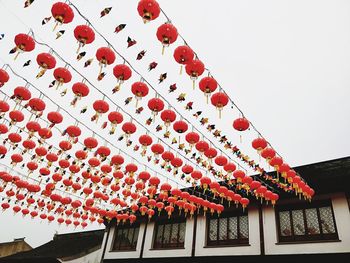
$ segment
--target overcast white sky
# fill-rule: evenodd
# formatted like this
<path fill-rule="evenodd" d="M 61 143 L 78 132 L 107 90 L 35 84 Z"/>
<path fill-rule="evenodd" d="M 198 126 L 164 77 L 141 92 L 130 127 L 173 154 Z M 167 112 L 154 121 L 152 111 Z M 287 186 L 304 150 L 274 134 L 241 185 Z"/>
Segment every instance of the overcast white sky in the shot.
<path fill-rule="evenodd" d="M 350 105 L 348 101 L 350 96 L 350 2 L 337 0 L 315 0 L 235 1 L 184 0 L 172 1 L 158 0 L 161 6 L 171 18 L 173 22 L 215 77 L 241 108 L 247 117 L 271 143 L 290 165 L 295 166 L 347 156 L 350 152 L 350 142 L 348 137 L 350 133 Z M 176 82 L 180 90 L 186 90 L 190 97 L 198 96 L 198 106 L 205 101 L 198 91 L 190 91 L 192 84 L 185 75 L 178 76 L 178 65 L 172 60 L 173 47 L 182 44 L 179 40 L 161 56 L 161 47 L 155 36 L 156 27 L 166 20 L 162 16 L 150 24 L 143 25 L 136 11 L 137 1 L 120 0 L 116 1 L 79 0 L 74 2 L 99 30 L 151 80 L 163 95 L 167 95 L 172 102 L 174 98 L 166 92 L 169 85 Z M 74 61 L 76 46 L 71 32 L 77 24 L 83 23 L 77 14 L 73 23 L 63 28 L 67 31 L 61 39 L 55 40 L 52 21 L 47 25 L 41 27 L 41 20 L 50 15 L 50 7 L 55 1 L 45 1 L 37 0 L 27 9 L 23 9 L 23 1 L 0 0 L 0 33 L 5 33 L 5 37 L 0 42 L 0 63 L 8 62 L 19 72 L 29 78 L 45 92 L 61 104 L 67 103 L 56 92 L 47 90 L 48 83 L 52 80 L 52 72 L 48 72 L 45 77 L 35 82 L 37 70 L 34 54 L 24 54 L 14 63 L 8 52 L 13 46 L 13 38 L 17 33 L 27 32 L 29 27 L 33 29 L 39 39 L 53 46 L 70 61 Z M 25 237 L 33 247 L 49 241 L 56 230 L 60 233 L 73 231 L 73 229 L 28 219 L 22 219 L 20 215 L 14 217 L 11 212 L 0 213 L 0 242 L 11 240 L 18 237 Z M 232 131 L 232 112 L 226 109 L 220 127 L 227 133 L 237 138 L 238 134 Z M 98 70 L 97 65 L 85 70 L 80 63 L 72 62 L 93 81 Z M 110 73 L 102 83 L 93 82 L 100 87 L 110 91 L 116 82 Z M 250 142 L 257 134 L 248 134 L 243 140 L 242 149 L 256 158 L 250 148 Z M 96 48 L 103 45 L 103 41 L 98 39 L 94 45 L 85 49 L 91 53 L 86 58 L 94 56 Z M 168 81 L 160 87 L 156 85 L 159 74 L 168 72 Z M 135 38 L 139 43 L 130 49 L 125 48 L 127 35 Z M 147 74 L 147 65 L 154 60 L 159 62 L 159 69 Z M 113 6 L 111 14 L 101 19 L 98 14 L 103 8 Z M 127 28 L 117 35 L 113 33 L 114 27 L 121 23 L 127 23 Z M 135 57 L 142 49 L 148 50 L 145 57 L 141 62 L 136 62 Z M 112 97 L 122 103 L 124 98 L 130 94 L 128 84 L 120 97 Z M 29 59 L 33 61 L 28 69 L 22 69 L 22 64 Z M 212 119 L 217 117 L 217 113 L 206 111 Z M 79 110 L 72 111 L 79 118 Z M 14 86 L 21 84 L 13 82 Z"/>

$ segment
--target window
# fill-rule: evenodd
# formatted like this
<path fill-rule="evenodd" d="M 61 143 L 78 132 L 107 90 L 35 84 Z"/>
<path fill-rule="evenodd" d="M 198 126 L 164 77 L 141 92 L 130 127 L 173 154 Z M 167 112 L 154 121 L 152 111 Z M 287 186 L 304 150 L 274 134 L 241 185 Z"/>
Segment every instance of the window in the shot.
<path fill-rule="evenodd" d="M 171 248 L 184 248 L 184 247 L 186 224 L 185 218 L 181 219 L 173 219 L 170 221 L 166 220 L 166 221 L 157 222 L 155 226 L 154 242 L 153 247 L 154 249 Z"/>
<path fill-rule="evenodd" d="M 119 224 L 116 229 L 115 232 L 115 237 L 112 249 L 114 251 L 119 251 L 136 250 L 137 241 L 139 233 L 139 228 L 140 228 L 139 224 L 133 223 L 132 225 L 124 223 L 125 224 Z"/>
<path fill-rule="evenodd" d="M 328 201 L 314 201 L 311 203 L 306 203 L 291 205 L 278 206 L 276 210 L 277 223 L 278 227 L 279 242 L 315 241 L 330 240 L 337 240 L 338 238 L 331 201 L 327 200 Z"/>
<path fill-rule="evenodd" d="M 248 244 L 249 240 L 249 230 L 248 217 L 247 212 L 243 212 L 240 210 L 235 211 L 230 211 L 222 213 L 219 217 L 217 215 L 213 216 L 209 216 L 207 220 L 207 246 L 235 245 L 240 244 Z"/>

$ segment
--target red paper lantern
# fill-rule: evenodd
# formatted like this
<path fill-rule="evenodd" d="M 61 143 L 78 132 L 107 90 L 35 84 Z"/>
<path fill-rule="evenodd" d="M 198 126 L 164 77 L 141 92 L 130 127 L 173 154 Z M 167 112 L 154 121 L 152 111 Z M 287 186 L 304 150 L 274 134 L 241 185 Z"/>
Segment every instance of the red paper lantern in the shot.
<path fill-rule="evenodd" d="M 190 132 L 186 134 L 185 138 L 186 140 L 189 144 L 191 148 L 198 142 L 199 142 L 200 138 L 199 134 L 195 132 Z"/>
<path fill-rule="evenodd" d="M 92 28 L 87 25 L 78 25 L 74 30 L 74 35 L 79 44 L 79 46 L 76 53 L 79 53 L 80 48 L 86 46 L 84 45 L 88 44 L 92 43 L 95 39 L 95 34 Z"/>
<path fill-rule="evenodd" d="M 180 75 L 182 72 L 182 67 L 193 60 L 194 56 L 194 53 L 192 49 L 186 45 L 185 45 L 177 47 L 174 51 L 174 54 L 173 54 L 175 61 L 181 65 L 180 70 Z"/>
<path fill-rule="evenodd" d="M 172 160 L 171 161 L 171 165 L 174 166 L 175 170 L 176 172 L 177 170 L 177 169 L 183 165 L 183 163 L 182 159 L 181 159 L 177 157 L 176 157 Z"/>
<path fill-rule="evenodd" d="M 261 156 L 268 161 L 273 158 L 276 154 L 276 152 L 271 148 L 268 147 L 264 148 L 261 152 Z"/>
<path fill-rule="evenodd" d="M 9 129 L 8 128 L 5 124 L 0 124 L 0 134 L 6 134 L 7 133 Z"/>
<path fill-rule="evenodd" d="M 199 83 L 199 87 L 200 89 L 205 95 L 207 103 L 208 103 L 209 99 L 210 96 L 212 92 L 214 92 L 217 88 L 218 84 L 216 80 L 214 78 L 210 77 L 205 77 L 201 79 Z"/>
<path fill-rule="evenodd" d="M 109 105 L 106 101 L 102 100 L 97 100 L 93 103 L 93 107 L 95 111 L 95 114 L 91 117 L 91 121 L 95 121 L 97 123 L 100 116 L 105 113 L 109 111 Z"/>
<path fill-rule="evenodd" d="M 8 111 L 9 111 L 10 107 L 8 103 L 6 101 L 0 100 L 0 114 L 3 115 Z"/>
<path fill-rule="evenodd" d="M 148 106 L 149 108 L 152 112 L 154 119 L 156 115 L 164 109 L 164 103 L 161 99 L 157 98 L 153 98 L 148 101 Z"/>
<path fill-rule="evenodd" d="M 95 138 L 91 137 L 88 137 L 84 139 L 84 144 L 87 150 L 92 150 L 92 149 L 97 147 L 98 146 L 98 142 Z"/>
<path fill-rule="evenodd" d="M 163 152 L 162 156 L 163 160 L 167 163 L 171 162 L 175 157 L 173 153 L 169 151 L 164 151 L 166 152 Z"/>
<path fill-rule="evenodd" d="M 111 151 L 109 147 L 105 146 L 101 146 L 99 147 L 98 147 L 96 151 L 96 155 L 99 155 L 101 158 L 103 160 L 110 155 Z"/>
<path fill-rule="evenodd" d="M 211 102 L 213 106 L 214 105 L 219 112 L 219 118 L 221 118 L 221 113 L 224 107 L 227 105 L 228 101 L 228 97 L 225 93 L 221 92 L 216 92 L 218 93 L 213 94 L 211 98 Z"/>
<path fill-rule="evenodd" d="M 107 47 L 102 47 L 98 49 L 96 53 L 96 57 L 99 62 L 100 69 L 99 74 L 100 75 L 102 71 L 102 68 L 107 66 L 113 64 L 116 58 L 114 51 L 111 48 Z"/>
<path fill-rule="evenodd" d="M 160 144 L 153 144 L 151 147 L 151 151 L 153 152 L 156 157 L 163 153 L 164 151 L 164 147 Z"/>
<path fill-rule="evenodd" d="M 188 124 L 184 121 L 180 120 L 175 122 L 174 121 L 173 128 L 176 132 L 182 134 L 180 133 L 185 133 L 188 129 Z"/>
<path fill-rule="evenodd" d="M 203 141 L 199 141 L 195 144 L 197 145 L 195 146 L 198 151 L 202 154 L 209 148 L 209 144 L 207 142 Z"/>
<path fill-rule="evenodd" d="M 150 173 L 146 171 L 143 171 L 139 173 L 138 178 L 138 179 L 144 181 L 142 182 L 146 182 L 151 177 Z"/>
<path fill-rule="evenodd" d="M 65 131 L 72 140 L 73 138 L 73 140 L 81 135 L 81 130 L 78 126 L 70 125 L 72 126 L 68 126 Z"/>
<path fill-rule="evenodd" d="M 243 118 L 236 118 L 238 119 L 234 120 L 233 125 L 234 129 L 238 130 L 239 131 L 244 131 L 248 129 L 249 127 L 249 122 L 246 118 L 242 117 Z"/>
<path fill-rule="evenodd" d="M 198 77 L 202 75 L 205 69 L 205 67 L 201 60 L 195 59 L 193 60 L 188 62 L 185 67 L 186 72 L 190 77 L 192 81 L 193 79 L 193 90 L 195 87 L 195 81 Z"/>
<path fill-rule="evenodd" d="M 139 138 L 139 143 L 143 146 L 141 147 L 145 150 L 149 145 L 151 145 L 153 140 L 151 139 L 153 138 L 148 135 L 146 133 L 145 135 L 141 135 Z"/>
<path fill-rule="evenodd" d="M 47 128 L 41 128 L 38 132 L 39 136 L 43 139 L 39 141 L 41 142 L 39 143 L 43 143 L 46 139 L 48 139 L 52 137 L 52 133 L 51 129 Z"/>
<path fill-rule="evenodd" d="M 108 115 L 108 119 L 111 123 L 111 127 L 112 125 L 110 132 L 111 135 L 115 133 L 116 126 L 122 122 L 123 122 L 123 115 L 119 112 L 115 111 L 111 111 Z"/>
<path fill-rule="evenodd" d="M 182 172 L 185 174 L 191 174 L 193 171 L 194 170 L 192 166 L 188 165 L 184 165 L 182 168 Z"/>
<path fill-rule="evenodd" d="M 269 163 L 276 171 L 278 173 L 280 165 L 284 164 L 283 163 L 283 159 L 280 157 L 276 156 L 272 158 L 269 161 Z M 286 171 L 287 172 L 289 169 Z"/>
<path fill-rule="evenodd" d="M 14 41 L 16 46 L 14 50 L 12 51 L 16 52 L 15 58 L 14 59 L 16 60 L 18 56 L 21 52 L 29 52 L 35 49 L 35 42 L 33 38 L 30 36 L 26 34 L 21 33 L 16 35 Z"/>
<path fill-rule="evenodd" d="M 267 147 L 267 143 L 265 139 L 263 138 L 257 137 L 259 138 L 254 139 L 252 142 L 252 146 L 255 150 L 259 151 L 258 152 L 260 156 L 261 151 Z"/>
<path fill-rule="evenodd" d="M 65 83 L 71 82 L 72 76 L 70 72 L 67 68 L 60 67 L 55 69 L 53 74 L 55 79 L 57 82 L 56 86 L 56 90 L 60 87 Z"/>
<path fill-rule="evenodd" d="M 148 95 L 149 89 L 147 85 L 145 83 L 141 82 L 136 82 L 132 84 L 131 89 L 131 90 L 135 97 L 136 101 L 136 107 L 138 107 L 138 102 L 144 97 Z"/>
<path fill-rule="evenodd" d="M 200 180 L 202 177 L 202 173 L 199 171 L 195 170 L 191 173 L 191 177 L 195 180 Z"/>
<path fill-rule="evenodd" d="M 78 100 L 79 100 L 83 97 L 86 97 L 89 93 L 89 89 L 87 85 L 81 82 L 78 82 L 74 84 L 73 83 L 72 90 L 74 94 L 74 98 L 71 103 L 72 106 L 75 106 Z"/>
<path fill-rule="evenodd" d="M 122 129 L 125 134 L 126 138 L 128 138 L 131 134 L 135 133 L 137 128 L 136 128 L 135 124 L 134 124 L 131 122 L 126 122 L 122 125 Z"/>
<path fill-rule="evenodd" d="M 9 81 L 9 76 L 7 72 L 3 69 L 0 69 L 0 88 L 4 86 L 5 83 Z"/>
<path fill-rule="evenodd" d="M 19 86 L 14 89 L 14 91 L 13 96 L 17 103 L 21 103 L 23 101 L 29 101 L 27 100 L 31 99 L 31 92 L 25 87 Z"/>
<path fill-rule="evenodd" d="M 232 175 L 234 176 L 237 181 L 237 183 L 242 183 L 242 181 L 246 175 L 244 171 L 240 170 L 235 170 Z"/>
<path fill-rule="evenodd" d="M 53 30 L 54 32 L 55 30 L 59 24 L 65 24 L 69 23 L 73 20 L 74 16 L 74 13 L 71 7 L 67 4 L 63 2 L 58 2 L 52 5 L 51 11 L 52 15 L 56 22 L 55 26 Z"/>
<path fill-rule="evenodd" d="M 29 100 L 28 105 L 31 109 L 31 111 L 36 112 L 34 113 L 39 112 L 45 111 L 43 110 L 47 107 L 46 106 L 45 102 L 41 99 L 37 98 L 33 98 Z"/>
<path fill-rule="evenodd" d="M 143 19 L 144 23 L 151 21 L 155 19 L 159 16 L 160 12 L 160 8 L 158 3 L 154 0 L 142 0 L 140 1 L 139 1 L 137 9 L 139 14 Z"/>
<path fill-rule="evenodd" d="M 54 56 L 49 53 L 41 53 L 39 54 L 38 54 L 36 59 L 38 66 L 39 64 L 40 71 L 37 75 L 36 78 L 39 78 L 43 76 L 48 69 L 52 69 L 55 68 L 56 64 L 56 60 Z"/>
<path fill-rule="evenodd" d="M 113 73 L 116 78 L 117 78 L 118 82 L 118 83 L 113 90 L 113 94 L 114 93 L 120 90 L 120 88 L 123 82 L 131 78 L 132 74 L 132 72 L 128 65 L 122 64 L 118 64 L 120 65 L 116 65 L 113 69 Z"/>
<path fill-rule="evenodd" d="M 221 166 L 225 167 L 227 165 L 228 161 L 226 157 L 221 155 L 219 157 L 218 155 L 215 159 L 215 163 L 219 166 Z"/>
<path fill-rule="evenodd" d="M 47 114 L 47 118 L 52 124 L 49 126 L 52 127 L 57 124 L 59 124 L 63 121 L 63 117 L 61 113 L 57 112 L 50 112 Z"/>
<path fill-rule="evenodd" d="M 216 157 L 217 155 L 217 150 L 214 148 L 208 148 L 204 153 L 204 155 L 208 158 L 210 163 L 211 163 L 212 159 Z"/>
<path fill-rule="evenodd" d="M 23 161 L 23 158 L 21 154 L 15 154 L 11 155 L 11 165 L 15 166 L 19 163 Z"/>
<path fill-rule="evenodd" d="M 16 110 L 9 112 L 9 116 L 11 120 L 11 121 L 10 125 L 14 124 L 18 122 L 22 122 L 24 119 L 24 114 L 20 111 Z M 0 112 L 1 110 L 1 104 L 0 106 Z"/>
<path fill-rule="evenodd" d="M 173 110 L 167 109 L 168 110 L 164 110 L 161 112 L 161 116 L 160 116 L 163 121 L 165 126 L 167 130 L 168 128 L 172 122 L 174 122 L 176 118 L 176 114 Z"/>
<path fill-rule="evenodd" d="M 169 23 L 165 23 L 158 27 L 156 35 L 158 39 L 162 44 L 163 46 L 162 50 L 162 54 L 164 54 L 164 48 L 169 46 L 169 45 L 173 43 L 177 40 L 178 34 L 177 30 L 175 26 Z"/>

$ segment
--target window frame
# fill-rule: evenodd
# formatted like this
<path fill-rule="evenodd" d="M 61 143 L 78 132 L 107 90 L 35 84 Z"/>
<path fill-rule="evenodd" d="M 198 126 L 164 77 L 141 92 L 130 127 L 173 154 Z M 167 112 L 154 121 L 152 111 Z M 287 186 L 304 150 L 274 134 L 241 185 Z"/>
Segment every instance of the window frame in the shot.
<path fill-rule="evenodd" d="M 206 219 L 206 242 L 205 247 L 213 247 L 236 246 L 249 246 L 249 217 L 247 209 L 244 210 L 246 211 L 242 211 L 242 209 L 233 209 L 225 211 L 219 216 L 216 213 L 215 215 L 207 214 Z M 220 229 L 219 223 L 220 219 L 226 219 L 227 223 L 226 222 L 227 228 L 227 234 L 229 231 L 229 219 L 234 217 L 237 218 L 237 238 L 235 239 L 230 239 L 220 240 L 219 233 L 219 227 Z M 248 221 L 248 236 L 247 238 L 243 238 L 239 237 L 240 233 L 240 221 L 242 216 L 246 216 Z M 215 219 L 216 219 L 218 220 L 216 232 L 217 233 L 217 237 L 216 241 L 210 240 L 210 221 Z"/>
<path fill-rule="evenodd" d="M 133 224 L 127 223 L 121 224 L 120 222 L 119 224 L 115 226 L 113 240 L 111 247 L 111 252 L 119 252 L 132 251 L 136 251 L 137 249 L 138 238 L 140 233 L 140 223 L 134 222 Z M 121 230 L 124 232 L 125 229 L 127 229 L 126 237 L 127 235 L 128 237 L 130 229 L 133 229 L 133 234 L 132 241 L 135 242 L 136 240 L 135 247 L 131 246 L 127 247 L 126 246 L 122 246 L 122 244 L 120 241 L 119 244 L 118 249 L 116 249 L 116 244 L 118 235 L 118 231 Z M 136 229 L 137 228 L 138 228 L 137 235 L 135 235 Z"/>
<path fill-rule="evenodd" d="M 152 244 L 152 250 L 166 250 L 179 249 L 183 249 L 185 248 L 186 230 L 186 218 L 184 217 L 180 217 L 176 218 L 171 218 L 170 220 L 167 218 L 161 218 L 154 223 L 153 239 Z M 178 229 L 177 238 L 177 243 L 164 243 L 164 234 L 165 226 L 167 225 L 171 225 L 170 234 L 170 239 L 172 235 L 173 225 L 177 224 Z M 184 242 L 178 242 L 180 237 L 180 225 L 184 223 L 185 229 L 185 233 Z M 161 245 L 158 245 L 157 241 L 157 237 L 159 229 L 162 225 L 163 226 L 162 239 Z"/>
<path fill-rule="evenodd" d="M 305 202 L 305 201 L 297 203 L 281 204 L 275 207 L 275 213 L 277 232 L 277 239 L 279 244 L 290 243 L 297 243 L 320 242 L 326 242 L 339 241 L 339 239 L 336 222 L 333 208 L 331 199 L 325 199 L 323 200 L 315 200 L 311 202 Z M 334 227 L 334 233 L 323 233 L 323 227 L 321 221 L 320 208 L 324 207 L 329 207 L 331 210 Z M 319 234 L 306 234 L 308 226 L 307 224 L 306 209 L 316 209 L 318 223 L 318 227 L 320 232 Z M 294 231 L 292 212 L 296 210 L 302 210 L 303 218 L 304 235 L 296 235 Z M 292 235 L 288 236 L 282 236 L 281 229 L 280 216 L 280 212 L 289 212 L 289 221 L 291 228 Z"/>

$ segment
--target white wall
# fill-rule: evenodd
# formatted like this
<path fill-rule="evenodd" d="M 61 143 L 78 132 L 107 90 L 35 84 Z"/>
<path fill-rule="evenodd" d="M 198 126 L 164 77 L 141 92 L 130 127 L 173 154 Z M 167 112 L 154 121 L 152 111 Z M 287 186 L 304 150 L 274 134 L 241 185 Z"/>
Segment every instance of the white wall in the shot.
<path fill-rule="evenodd" d="M 250 208 L 248 211 L 249 233 L 249 245 L 240 246 L 218 247 L 212 248 L 206 247 L 206 231 L 207 233 L 206 224 L 206 219 L 204 216 L 198 217 L 197 226 L 196 246 L 195 251 L 195 256 L 217 256 L 240 255 L 259 255 L 260 253 L 259 225 L 258 208 Z"/>
<path fill-rule="evenodd" d="M 265 241 L 265 250 L 266 254 L 300 254 L 323 253 L 333 253 L 350 252 L 350 214 L 347 200 L 344 194 L 337 194 L 332 196 L 332 202 L 338 234 L 341 242 L 306 243 L 298 244 L 277 244 L 278 241 L 275 215 L 273 207 L 265 208 L 263 212 L 264 231 Z"/>
<path fill-rule="evenodd" d="M 102 249 L 99 249 L 89 254 L 85 255 L 82 257 L 67 261 L 63 261 L 61 262 L 68 263 L 100 263 L 102 251 Z"/>
<path fill-rule="evenodd" d="M 143 256 L 144 258 L 148 258 L 171 257 L 187 257 L 191 256 L 192 244 L 193 234 L 194 220 L 189 218 L 186 222 L 185 241 L 184 248 L 182 249 L 162 249 L 160 250 L 152 249 L 153 240 L 153 236 L 155 224 L 153 222 L 147 225 L 147 232 L 145 242 L 145 246 Z"/>
<path fill-rule="evenodd" d="M 141 224 L 140 226 L 138 238 L 137 240 L 136 251 L 112 251 L 112 247 L 115 233 L 115 226 L 111 227 L 109 237 L 107 241 L 107 245 L 104 259 L 116 259 L 135 258 L 139 258 L 140 256 L 142 241 L 143 234 L 144 232 L 145 224 Z"/>

